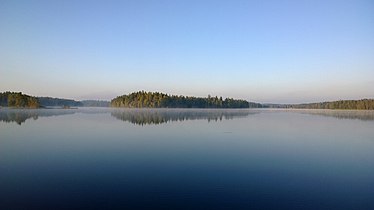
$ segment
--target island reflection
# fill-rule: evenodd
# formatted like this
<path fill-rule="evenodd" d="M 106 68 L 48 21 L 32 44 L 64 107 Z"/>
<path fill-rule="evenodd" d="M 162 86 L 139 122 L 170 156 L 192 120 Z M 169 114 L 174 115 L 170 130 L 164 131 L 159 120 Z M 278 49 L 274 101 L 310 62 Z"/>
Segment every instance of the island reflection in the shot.
<path fill-rule="evenodd" d="M 0 108 L 0 122 L 10 123 L 14 122 L 20 125 L 24 123 L 29 119 L 37 120 L 40 117 L 47 117 L 65 115 L 70 115 L 78 113 L 87 114 L 109 114 L 116 119 L 132 123 L 138 125 L 147 125 L 156 124 L 154 125 L 177 121 L 198 120 L 217 121 L 230 120 L 236 118 L 244 118 L 256 114 L 276 111 L 283 112 L 290 112 L 302 114 L 316 115 L 326 117 L 331 117 L 339 119 L 351 119 L 366 121 L 374 121 L 374 111 L 372 110 L 367 111 L 363 110 L 317 110 L 275 109 L 194 109 L 146 109 L 114 108 L 90 108 L 68 109 L 18 109 Z"/>
<path fill-rule="evenodd" d="M 197 120 L 201 119 L 211 121 L 220 121 L 243 117 L 242 118 L 249 116 L 248 115 L 261 113 L 257 110 L 235 110 L 213 109 L 116 109 L 111 112 L 111 115 L 117 119 L 128 122 L 138 125 L 143 125 L 160 124 L 177 121 Z"/>
<path fill-rule="evenodd" d="M 0 110 L 0 121 L 8 123 L 10 123 L 14 122 L 20 125 L 26 121 L 27 120 L 32 118 L 32 119 L 36 120 L 40 117 L 48 117 L 62 115 L 73 114 L 77 111 L 75 110 L 71 109 L 12 109 L 5 108 L 1 109 Z"/>
<path fill-rule="evenodd" d="M 298 112 L 305 114 L 316 115 L 327 117 L 331 117 L 339 119 L 355 119 L 365 121 L 373 121 L 374 119 L 374 110 L 320 110 L 315 109 L 311 110 L 299 110 Z"/>

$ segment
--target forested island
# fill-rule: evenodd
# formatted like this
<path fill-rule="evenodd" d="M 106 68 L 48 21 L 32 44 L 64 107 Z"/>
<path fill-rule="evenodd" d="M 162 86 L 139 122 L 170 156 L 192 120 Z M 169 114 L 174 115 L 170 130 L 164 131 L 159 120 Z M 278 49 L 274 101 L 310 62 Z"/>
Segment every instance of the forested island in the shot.
<path fill-rule="evenodd" d="M 215 97 L 208 96 L 207 98 L 199 97 L 184 96 L 170 95 L 163 93 L 156 92 L 152 92 L 138 91 L 127 95 L 123 95 L 117 97 L 111 101 L 111 106 L 114 107 L 139 108 L 261 108 L 262 104 L 249 102 L 245 100 L 228 98 L 224 99 L 220 97 L 215 96 Z"/>

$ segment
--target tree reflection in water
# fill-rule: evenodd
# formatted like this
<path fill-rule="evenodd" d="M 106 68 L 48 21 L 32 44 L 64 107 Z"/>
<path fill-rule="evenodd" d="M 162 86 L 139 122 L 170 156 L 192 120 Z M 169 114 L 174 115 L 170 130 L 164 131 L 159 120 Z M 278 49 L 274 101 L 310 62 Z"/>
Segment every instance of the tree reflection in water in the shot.
<path fill-rule="evenodd" d="M 224 109 L 115 109 L 111 111 L 111 115 L 117 119 L 139 125 L 159 124 L 166 123 L 170 121 L 180 121 L 195 120 L 204 119 L 210 121 L 219 121 L 237 118 L 242 117 L 246 117 L 251 114 L 257 114 L 261 111 L 253 110 L 236 110 L 232 109 L 228 110 Z"/>
<path fill-rule="evenodd" d="M 36 120 L 40 117 L 46 117 L 64 115 L 79 113 L 88 114 L 96 114 L 100 113 L 109 114 L 116 119 L 132 123 L 138 125 L 161 124 L 176 121 L 198 120 L 219 121 L 237 118 L 244 118 L 255 114 L 271 112 L 290 112 L 304 114 L 317 115 L 327 117 L 333 117 L 339 119 L 353 119 L 367 121 L 374 121 L 374 110 L 315 110 L 307 109 L 303 110 L 295 109 L 145 109 L 123 108 L 90 108 L 68 109 L 18 109 L 0 108 L 0 121 L 8 123 L 14 122 L 20 125 L 24 123 L 27 119 L 32 119 Z"/>
<path fill-rule="evenodd" d="M 77 110 L 63 109 L 14 109 L 2 108 L 4 109 L 0 109 L 0 121 L 2 121 L 8 123 L 14 122 L 20 125 L 26 121 L 28 119 L 32 119 L 36 120 L 40 117 L 46 117 L 62 115 L 70 114 L 74 114 Z"/>
<path fill-rule="evenodd" d="M 333 117 L 339 119 L 354 119 L 366 121 L 373 121 L 374 119 L 374 110 L 328 110 L 315 109 L 311 110 L 299 110 L 298 112 L 305 114 L 316 115 L 328 117 Z"/>

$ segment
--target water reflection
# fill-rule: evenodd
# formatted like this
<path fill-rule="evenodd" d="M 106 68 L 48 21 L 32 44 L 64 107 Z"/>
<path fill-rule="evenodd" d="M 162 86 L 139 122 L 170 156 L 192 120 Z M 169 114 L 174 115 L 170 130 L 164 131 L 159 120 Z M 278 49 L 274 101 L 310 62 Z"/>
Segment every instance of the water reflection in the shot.
<path fill-rule="evenodd" d="M 328 117 L 332 117 L 340 119 L 354 119 L 366 121 L 373 121 L 374 119 L 374 110 L 301 110 L 300 113 L 314 115 L 318 115 Z"/>
<path fill-rule="evenodd" d="M 77 111 L 76 110 L 70 109 L 10 109 L 4 108 L 6 109 L 0 109 L 0 121 L 2 121 L 8 123 L 14 122 L 20 125 L 26 121 L 27 120 L 32 118 L 32 119 L 36 120 L 40 117 L 45 117 L 62 115 L 73 114 Z"/>
<path fill-rule="evenodd" d="M 256 109 L 233 110 L 189 109 L 146 109 L 80 108 L 75 110 L 52 109 L 28 110 L 0 109 L 0 143 L 0 209 L 171 209 L 289 209 L 374 209 L 373 193 L 374 185 L 374 161 L 373 121 L 361 121 L 349 119 L 374 119 L 357 117 L 364 115 L 372 116 L 372 112 L 351 111 Z M 218 123 L 206 123 L 210 120 Z M 152 124 L 148 126 L 137 125 Z"/>
<path fill-rule="evenodd" d="M 251 110 L 233 110 L 211 109 L 115 109 L 111 111 L 111 115 L 117 119 L 139 125 L 159 124 L 166 123 L 170 121 L 181 121 L 192 120 L 205 119 L 209 121 L 219 121 L 237 118 L 242 117 L 247 117 L 248 115 L 257 114 L 261 112 L 257 110 L 249 111 Z"/>
<path fill-rule="evenodd" d="M 219 121 L 231 119 L 248 117 L 250 115 L 269 112 L 290 112 L 303 114 L 316 115 L 327 117 L 331 117 L 339 119 L 354 119 L 366 121 L 374 121 L 374 110 L 364 111 L 366 110 L 293 110 L 289 109 L 285 110 L 279 109 L 203 109 L 132 109 L 110 108 L 90 108 L 68 109 L 14 109 L 2 108 L 0 111 L 0 121 L 8 123 L 14 122 L 20 125 L 24 123 L 27 119 L 32 119 L 36 120 L 40 117 L 46 117 L 80 113 L 85 114 L 109 114 L 116 119 L 132 123 L 138 125 L 162 124 L 167 122 L 180 121 L 195 120 L 204 119 L 210 121 Z"/>

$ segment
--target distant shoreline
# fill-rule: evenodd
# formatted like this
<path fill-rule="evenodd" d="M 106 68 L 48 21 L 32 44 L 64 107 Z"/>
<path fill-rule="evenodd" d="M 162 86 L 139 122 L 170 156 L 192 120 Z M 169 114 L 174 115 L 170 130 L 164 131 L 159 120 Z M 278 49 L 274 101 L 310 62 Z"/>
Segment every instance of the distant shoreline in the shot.
<path fill-rule="evenodd" d="M 76 107 L 102 107 L 125 108 L 167 108 L 171 109 L 178 108 L 217 109 L 244 109 L 248 108 L 252 109 L 256 108 L 265 109 L 317 109 L 340 110 L 374 110 L 374 99 L 346 100 L 332 101 L 313 103 L 291 104 L 264 104 L 253 102 L 249 102 L 245 100 L 229 98 L 224 99 L 218 96 L 202 98 L 203 97 L 169 95 L 164 93 L 139 91 L 126 95 L 118 96 L 110 101 L 90 100 L 77 101 L 71 99 L 67 99 L 47 97 L 36 97 L 27 95 L 20 92 L 0 92 L 0 108 L 6 107 L 24 109 L 76 109 Z"/>

